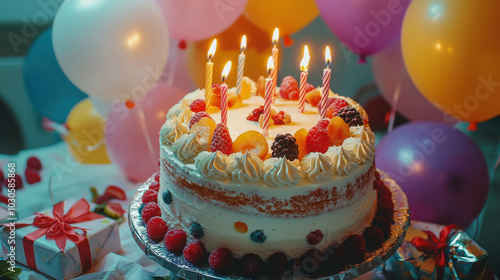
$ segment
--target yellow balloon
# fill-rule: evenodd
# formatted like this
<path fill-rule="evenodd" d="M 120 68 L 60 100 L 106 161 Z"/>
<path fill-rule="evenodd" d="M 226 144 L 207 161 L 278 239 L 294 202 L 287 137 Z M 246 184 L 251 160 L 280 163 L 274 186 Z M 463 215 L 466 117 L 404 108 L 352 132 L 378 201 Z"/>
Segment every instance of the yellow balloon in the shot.
<path fill-rule="evenodd" d="M 232 60 L 232 68 L 226 81 L 229 87 L 233 87 L 236 85 L 238 58 L 240 52 L 240 42 L 243 35 L 247 36 L 247 48 L 244 53 L 245 57 L 244 75 L 256 81 L 260 75 L 266 76 L 267 61 L 272 52 L 272 43 L 267 37 L 265 32 L 257 27 L 244 17 L 240 17 L 232 26 L 222 33 L 214 37 L 200 41 L 188 43 L 186 54 L 186 61 L 190 75 L 198 88 L 205 88 L 205 78 L 207 58 L 207 53 L 214 38 L 217 38 L 217 48 L 212 62 L 214 63 L 213 74 L 213 84 L 222 84 L 221 77 L 222 71 L 227 61 Z M 282 51 L 280 51 L 278 61 L 281 65 L 281 57 Z"/>
<path fill-rule="evenodd" d="M 271 1 L 267 0 L 249 0 L 244 14 L 250 21 L 263 30 L 271 34 L 276 27 L 279 28 L 280 34 L 284 35 L 286 40 L 288 36 L 302 29 L 316 18 L 319 14 L 319 10 L 318 10 L 314 0 L 275 0 Z M 273 38 L 269 37 L 269 41 Z M 285 41 L 287 45 L 289 44 Z"/>
<path fill-rule="evenodd" d="M 467 0 L 419 0 L 412 2 L 406 13 L 402 31 L 402 50 L 405 64 L 412 79 L 423 95 L 441 110 L 458 119 L 473 123 L 485 121 L 500 114 L 500 22 L 498 14 L 500 10 L 500 1 L 494 0 L 471 1 Z"/>
<path fill-rule="evenodd" d="M 67 117 L 66 125 L 68 128 L 68 133 L 64 138 L 64 140 L 67 144 L 70 152 L 77 161 L 86 164 L 102 164 L 111 163 L 107 153 L 104 134 L 105 121 L 96 110 L 90 98 L 86 98 L 75 105 Z"/>

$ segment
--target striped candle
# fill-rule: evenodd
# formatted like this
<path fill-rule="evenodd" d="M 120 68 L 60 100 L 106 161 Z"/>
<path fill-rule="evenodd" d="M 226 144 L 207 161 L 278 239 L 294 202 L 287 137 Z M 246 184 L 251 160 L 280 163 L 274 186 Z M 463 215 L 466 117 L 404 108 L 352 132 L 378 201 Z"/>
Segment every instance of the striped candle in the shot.
<path fill-rule="evenodd" d="M 208 61 L 206 65 L 206 69 L 205 90 L 205 98 L 206 108 L 204 109 L 208 110 L 210 105 L 210 100 L 212 87 L 213 73 L 213 62 L 211 61 L 215 53 L 217 43 L 217 39 L 214 39 L 211 45 L 207 54 L 207 57 Z"/>
<path fill-rule="evenodd" d="M 279 40 L 279 29 L 275 28 L 272 39 L 273 45 L 272 51 L 273 67 L 271 71 L 271 76 L 273 80 L 273 86 L 272 103 L 274 103 L 277 85 L 278 62 L 279 50 L 277 47 L 277 44 Z"/>
<path fill-rule="evenodd" d="M 236 93 L 238 96 L 241 92 L 243 75 L 244 71 L 245 61 L 245 56 L 244 52 L 246 48 L 246 38 L 245 34 L 242 38 L 240 47 L 241 53 L 238 57 L 238 61 L 237 78 L 237 82 Z"/>
<path fill-rule="evenodd" d="M 305 104 L 305 98 L 306 92 L 308 71 L 307 69 L 310 57 L 309 56 L 307 45 L 305 45 L 304 50 L 304 54 L 303 59 L 302 59 L 300 64 L 301 72 L 300 81 L 299 102 L 298 110 L 299 114 L 304 112 Z"/>
<path fill-rule="evenodd" d="M 223 70 L 221 78 L 222 78 L 221 93 L 221 121 L 226 127 L 227 125 L 227 120 L 228 100 L 228 96 L 227 92 L 228 88 L 227 84 L 225 82 L 229 73 L 231 66 L 231 61 L 228 61 L 225 66 Z"/>
<path fill-rule="evenodd" d="M 271 75 L 273 68 L 273 59 L 271 55 L 268 60 L 267 66 L 268 74 L 268 78 L 265 79 L 265 100 L 263 117 L 262 132 L 265 137 L 269 137 L 269 125 L 271 109 L 272 100 L 275 92 L 275 88 L 273 86 L 273 80 Z"/>
<path fill-rule="evenodd" d="M 327 113 L 327 109 L 326 106 L 329 95 L 330 86 L 331 74 L 330 64 L 331 62 L 331 55 L 329 47 L 327 45 L 325 52 L 325 56 L 326 68 L 324 69 L 323 76 L 323 86 L 322 97 L 320 101 L 321 109 L 321 113 L 320 111 L 321 118 L 326 118 Z"/>

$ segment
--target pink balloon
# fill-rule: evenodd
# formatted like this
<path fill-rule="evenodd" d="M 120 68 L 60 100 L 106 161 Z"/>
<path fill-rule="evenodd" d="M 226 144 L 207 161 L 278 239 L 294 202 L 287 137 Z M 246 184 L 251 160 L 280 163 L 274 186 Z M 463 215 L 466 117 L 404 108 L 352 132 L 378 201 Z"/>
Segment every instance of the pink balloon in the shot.
<path fill-rule="evenodd" d="M 160 78 L 158 82 L 160 84 L 167 85 L 171 85 L 186 91 L 187 92 L 191 91 L 196 87 L 191 77 L 186 61 L 186 52 L 178 48 L 179 40 L 170 40 L 170 45 L 169 47 L 170 51 L 168 59 L 166 65 Z"/>
<path fill-rule="evenodd" d="M 200 0 L 156 0 L 164 14 L 169 30 L 170 37 L 183 41 L 192 41 L 204 39 L 222 32 L 234 23 L 243 12 L 249 0 L 214 1 Z"/>
<path fill-rule="evenodd" d="M 129 109 L 123 104 L 115 104 L 111 110 L 106 123 L 105 134 L 108 153 L 113 163 L 117 164 L 130 181 L 139 182 L 144 181 L 151 176 L 154 172 L 158 171 L 159 145 L 159 132 L 166 119 L 167 110 L 178 102 L 187 92 L 174 87 L 162 85 L 157 85 L 141 98 L 135 101 L 135 108 Z"/>
<path fill-rule="evenodd" d="M 383 96 L 389 104 L 393 105 L 393 99 L 399 85 L 401 92 L 395 109 L 407 118 L 412 120 L 433 121 L 454 125 L 457 121 L 440 110 L 424 97 L 413 83 L 405 67 L 402 55 L 400 40 L 393 44 L 373 57 L 372 65 L 375 81 Z"/>
<path fill-rule="evenodd" d="M 364 56 L 373 54 L 382 50 L 391 44 L 394 40 L 400 36 L 403 19 L 407 8 L 411 1 L 409 0 L 358 0 L 354 1 L 338 0 L 315 0 L 323 20 L 333 33 L 349 48 L 354 52 L 361 55 L 361 60 L 364 60 Z"/>

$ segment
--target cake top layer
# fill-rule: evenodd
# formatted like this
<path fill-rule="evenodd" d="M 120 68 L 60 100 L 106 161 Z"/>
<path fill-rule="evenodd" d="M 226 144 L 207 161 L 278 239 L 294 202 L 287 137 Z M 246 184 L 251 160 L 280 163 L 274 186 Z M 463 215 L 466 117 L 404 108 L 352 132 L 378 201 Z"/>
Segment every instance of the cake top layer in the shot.
<path fill-rule="evenodd" d="M 264 98 L 258 95 L 253 81 L 246 79 L 241 95 L 235 95 L 235 88 L 228 89 L 229 108 L 227 112 L 227 127 L 223 128 L 221 123 L 220 98 L 216 89 L 210 99 L 212 105 L 207 112 L 196 113 L 191 110 L 199 111 L 200 107 L 194 105 L 205 99 L 205 90 L 197 90 L 187 95 L 177 104 L 170 109 L 160 134 L 160 140 L 162 151 L 174 158 L 179 165 L 186 165 L 208 179 L 226 183 L 249 184 L 260 182 L 269 187 L 277 187 L 326 183 L 345 178 L 365 164 L 373 165 L 374 150 L 374 136 L 368 125 L 368 118 L 363 108 L 353 100 L 330 92 L 333 113 L 339 115 L 321 121 L 313 96 L 321 92 L 319 88 L 311 91 L 303 113 L 298 113 L 298 100 L 283 99 L 278 92 L 272 107 L 272 119 L 277 122 L 270 121 L 269 136 L 265 138 L 262 134 L 262 112 L 258 108 L 264 105 Z M 227 131 L 232 141 L 227 140 Z"/>

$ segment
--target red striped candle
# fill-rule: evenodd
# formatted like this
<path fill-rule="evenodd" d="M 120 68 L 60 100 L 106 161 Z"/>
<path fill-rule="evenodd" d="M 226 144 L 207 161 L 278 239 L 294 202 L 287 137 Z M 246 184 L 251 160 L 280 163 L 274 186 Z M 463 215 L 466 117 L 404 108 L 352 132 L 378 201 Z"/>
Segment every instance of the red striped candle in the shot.
<path fill-rule="evenodd" d="M 321 118 L 326 118 L 327 109 L 326 106 L 329 94 L 330 87 L 331 73 L 330 65 L 331 61 L 331 55 L 329 47 L 327 45 L 325 53 L 326 68 L 324 69 L 323 76 L 323 86 L 322 97 L 320 102 L 321 104 Z"/>
<path fill-rule="evenodd" d="M 228 98 L 227 93 L 228 87 L 226 83 L 225 82 L 229 73 L 231 66 L 231 61 L 228 61 L 225 66 L 222 73 L 222 80 L 223 84 L 221 86 L 221 121 L 226 127 L 227 125 L 227 118 L 228 102 Z"/>
<path fill-rule="evenodd" d="M 274 103 L 275 96 L 276 92 L 277 84 L 278 62 L 279 50 L 277 47 L 277 44 L 279 40 L 279 32 L 278 28 L 275 28 L 273 35 L 272 41 L 274 45 L 272 49 L 273 67 L 271 71 L 271 74 L 273 82 L 273 87 L 272 102 Z"/>
<path fill-rule="evenodd" d="M 273 80 L 271 76 L 271 74 L 273 67 L 273 59 L 271 55 L 268 60 L 267 69 L 268 67 L 268 73 L 269 77 L 265 79 L 265 95 L 264 114 L 262 128 L 262 132 L 265 137 L 269 137 L 269 125 L 271 109 L 271 105 L 274 94 L 275 89 L 273 86 Z"/>
<path fill-rule="evenodd" d="M 305 99 L 307 83 L 308 69 L 307 69 L 310 57 L 309 56 L 307 45 L 304 48 L 304 55 L 302 60 L 300 64 L 301 72 L 300 81 L 299 102 L 298 110 L 299 114 L 304 112 L 305 104 Z"/>

